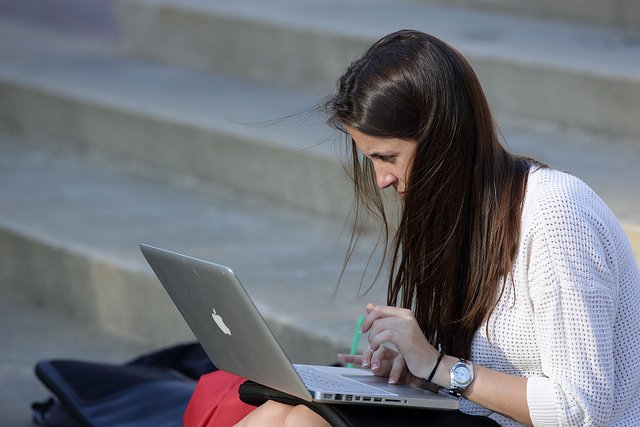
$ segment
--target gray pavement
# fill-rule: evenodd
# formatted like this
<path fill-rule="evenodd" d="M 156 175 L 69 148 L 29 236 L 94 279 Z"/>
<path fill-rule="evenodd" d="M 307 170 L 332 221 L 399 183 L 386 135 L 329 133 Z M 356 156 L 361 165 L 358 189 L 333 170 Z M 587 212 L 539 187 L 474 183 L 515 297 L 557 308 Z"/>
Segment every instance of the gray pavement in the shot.
<path fill-rule="evenodd" d="M 35 305 L 33 301 L 18 294 L 8 294 L 7 289 L 13 287 L 2 281 L 0 300 L 0 389 L 0 424 L 4 427 L 23 427 L 32 426 L 30 404 L 34 401 L 42 401 L 52 394 L 38 382 L 33 372 L 36 362 L 43 359 L 58 358 L 66 358 L 121 363 L 147 350 L 148 347 L 113 336 L 95 328 L 91 328 L 64 315 L 59 315 Z"/>
<path fill-rule="evenodd" d="M 113 39 L 117 38 L 119 32 L 112 0 L 58 0 L 53 4 L 44 4 L 38 0 L 0 0 L 0 16 L 62 32 L 89 37 Z"/>
<path fill-rule="evenodd" d="M 64 358 L 120 363 L 156 347 L 109 333 L 97 325 L 90 325 L 76 318 L 67 310 L 51 310 L 50 304 L 23 292 L 21 283 L 10 283 L 3 278 L 0 282 L 0 385 L 0 425 L 4 427 L 32 427 L 30 402 L 44 400 L 51 394 L 34 376 L 34 367 L 36 362 L 43 359 Z M 25 0 L 17 2 L 13 0 L 0 0 L 0 15 L 59 31 L 93 37 L 115 39 L 117 34 L 111 2 L 107 0 L 65 0 L 56 2 L 55 8 L 45 7 L 38 1 Z M 6 98 L 0 97 L 2 106 L 6 107 Z M 3 265 L 1 275 L 6 276 L 7 271 Z M 27 43 L 36 42 L 28 38 Z"/>

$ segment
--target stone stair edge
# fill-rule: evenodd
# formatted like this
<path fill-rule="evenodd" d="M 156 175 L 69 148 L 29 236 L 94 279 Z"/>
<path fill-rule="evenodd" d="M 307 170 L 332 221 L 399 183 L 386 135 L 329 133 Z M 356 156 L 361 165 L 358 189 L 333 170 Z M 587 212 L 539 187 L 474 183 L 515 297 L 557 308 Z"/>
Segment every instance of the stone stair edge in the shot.
<path fill-rule="evenodd" d="M 90 107 L 137 115 L 153 121 L 163 121 L 180 126 L 194 127 L 203 131 L 208 131 L 229 136 L 239 136 L 248 140 L 257 136 L 263 141 L 270 144 L 279 149 L 295 150 L 323 158 L 332 157 L 330 150 L 319 149 L 317 142 L 311 141 L 309 146 L 297 146 L 278 136 L 262 131 L 269 128 L 271 122 L 277 127 L 280 121 L 286 123 L 288 119 L 287 115 L 278 116 L 263 123 L 259 121 L 255 124 L 250 121 L 243 123 L 236 122 L 232 120 L 214 116 L 199 116 L 180 114 L 176 109 L 168 108 L 154 108 L 152 101 L 119 98 L 106 92 L 87 91 L 82 88 L 72 87 L 65 84 L 59 85 L 53 82 L 41 81 L 22 75 L 7 73 L 0 67 L 0 89 L 3 85 L 5 90 L 16 89 L 53 98 L 60 98 L 66 101 L 86 105 Z M 301 116 L 314 113 L 312 111 L 299 110 Z"/>
<path fill-rule="evenodd" d="M 215 127 L 217 133 L 237 140 L 236 136 L 241 135 L 243 140 L 250 144 L 255 142 L 256 134 L 261 133 L 258 138 L 262 141 L 281 143 L 287 139 L 265 133 L 258 129 L 250 129 L 227 121 L 201 117 L 196 118 L 186 115 L 174 116 L 175 110 L 166 110 L 150 108 L 153 100 L 149 102 L 139 101 L 130 103 L 128 99 L 119 98 L 103 91 L 103 96 L 94 97 L 95 92 L 85 92 L 81 89 L 64 84 L 56 87 L 56 82 L 35 79 L 35 82 L 26 75 L 14 72 L 1 71 L 9 80 L 21 82 L 23 89 L 33 88 L 35 92 L 41 91 L 46 94 L 60 95 L 64 98 L 73 99 L 87 103 L 93 106 L 104 106 L 112 112 L 119 113 L 123 111 L 134 113 L 144 118 L 149 118 L 159 122 L 176 122 L 180 126 L 192 126 L 208 128 Z M 326 151 L 304 150 L 294 150 L 295 154 L 314 157 L 318 155 L 329 163 L 336 165 L 335 157 L 328 156 Z M 339 197 L 345 199 L 349 198 L 344 194 Z M 291 147 L 289 143 L 282 146 Z M 123 65 L 128 67 L 128 62 Z M 313 163 L 317 159 L 309 161 Z"/>
<path fill-rule="evenodd" d="M 145 167 L 151 175 L 158 177 L 166 176 L 195 175 L 199 182 L 220 181 L 247 191 L 281 199 L 291 204 L 326 213 L 343 214 L 346 208 L 333 209 L 331 204 L 322 204 L 322 194 L 338 201 L 347 199 L 340 162 L 336 160 L 334 145 L 318 132 L 301 129 L 300 133 L 284 131 L 276 124 L 273 129 L 247 126 L 224 119 L 212 117 L 193 117 L 170 108 L 164 109 L 155 108 L 153 100 L 146 101 L 140 98 L 131 103 L 128 99 L 118 99 L 110 94 L 105 95 L 53 83 L 34 81 L 25 76 L 15 79 L 0 70 L 0 88 L 10 101 L 3 118 L 5 131 L 21 136 L 29 142 L 50 144 L 54 142 L 78 154 L 114 162 L 131 171 L 144 172 Z M 260 162 L 257 153 L 261 153 L 262 159 L 270 159 L 282 167 L 270 168 L 271 173 L 258 179 L 243 176 L 242 170 L 252 176 L 260 171 L 259 164 L 239 168 L 230 171 L 227 160 L 222 164 L 214 158 L 217 149 L 240 156 L 251 151 L 255 153 L 253 163 Z M 151 159 L 146 153 L 153 143 L 173 154 Z M 104 141 L 105 137 L 119 134 L 129 141 Z M 304 173 L 294 181 L 289 174 L 292 168 Z M 279 188 L 285 182 L 297 192 L 281 192 Z M 189 159 L 196 168 L 189 170 L 182 166 Z M 198 155 L 185 151 L 185 147 L 192 147 Z M 107 131 L 115 122 L 120 125 Z M 300 186 L 306 189 L 301 194 Z M 186 146 L 176 151 L 180 145 Z M 227 177 L 222 171 L 230 173 Z"/>
<path fill-rule="evenodd" d="M 214 128 L 217 140 L 228 138 L 236 144 L 239 140 L 248 147 L 257 146 L 275 148 L 274 157 L 280 157 L 278 150 L 284 149 L 289 155 L 295 155 L 295 159 L 308 158 L 309 165 L 313 165 L 320 161 L 334 168 L 339 169 L 335 156 L 329 156 L 327 150 L 317 150 L 291 149 L 295 144 L 286 143 L 287 139 L 277 134 L 270 135 L 261 129 L 249 128 L 225 120 L 201 117 L 193 117 L 183 114 L 176 115 L 176 110 L 154 108 L 153 101 L 136 100 L 132 102 L 125 98 L 119 98 L 107 92 L 85 91 L 80 87 L 70 87 L 67 83 L 61 84 L 44 79 L 34 78 L 14 72 L 0 70 L 0 74 L 5 76 L 5 92 L 14 91 L 32 92 L 61 98 L 63 106 L 74 100 L 78 101 L 75 109 L 79 117 L 86 117 L 93 108 L 81 108 L 87 106 L 106 109 L 111 113 L 121 117 L 126 113 L 130 116 L 140 117 L 142 121 L 139 127 L 150 129 L 158 125 L 165 126 L 169 129 L 176 127 L 188 133 L 199 133 L 201 128 L 207 132 Z M 93 140 L 98 132 L 87 132 L 80 123 L 80 135 L 75 137 L 63 138 L 74 144 L 79 144 L 74 149 L 82 151 L 94 149 L 99 151 L 104 148 L 113 149 L 111 143 L 104 142 L 93 147 L 89 144 L 82 146 L 84 139 Z M 335 194 L 346 206 L 349 198 L 342 184 L 330 185 L 333 189 L 323 188 L 324 194 Z M 322 197 L 318 197 L 310 203 L 313 209 L 326 213 L 336 213 L 336 211 L 321 210 L 333 204 L 322 203 Z M 127 152 L 121 153 L 111 157 L 107 156 L 103 161 L 115 160 L 116 162 L 127 163 Z M 140 171 L 140 162 L 131 162 L 129 170 Z M 278 188 L 272 188 L 267 191 L 267 196 L 278 193 Z M 244 185 L 243 190 L 250 190 L 254 180 Z M 35 130 L 27 128 L 22 132 L 28 136 Z M 197 180 L 196 185 L 208 181 L 206 174 L 203 180 Z M 49 111 L 60 110 L 59 105 L 54 105 Z M 346 208 L 340 208 L 337 215 L 343 215 Z M 44 126 L 44 130 L 49 131 L 56 126 Z M 30 117 L 34 115 L 33 110 L 23 116 Z M 317 177 L 313 178 L 318 182 L 328 179 Z M 41 115 L 42 122 L 46 123 L 46 115 Z M 64 129 L 71 129 L 66 121 Z M 46 103 L 37 102 L 40 108 Z M 208 164 L 201 169 L 211 169 Z M 311 169 L 304 168 L 306 174 Z M 215 175 L 212 180 L 220 180 Z M 10 86 L 17 81 L 18 85 Z M 56 119 L 56 114 L 50 115 Z M 290 203 L 296 201 L 288 199 Z M 176 173 L 180 175 L 180 169 Z M 147 137 L 145 139 L 155 139 Z"/>
<path fill-rule="evenodd" d="M 199 0 L 186 3 L 170 0 L 155 2 L 136 0 L 119 0 L 125 44 L 129 44 L 133 52 L 143 56 L 212 71 L 245 76 L 250 79 L 298 88 L 309 86 L 328 88 L 351 60 L 358 56 L 383 32 L 374 24 L 372 30 L 355 21 L 353 28 L 333 23 L 320 40 L 309 32 L 317 31 L 313 24 L 303 27 L 294 19 L 308 19 L 299 12 L 295 17 L 283 18 L 272 12 L 260 17 L 248 7 L 253 3 L 241 2 L 240 6 L 205 3 Z M 633 42 L 633 37 L 614 33 L 581 29 L 574 34 L 563 28 L 555 30 L 566 44 L 563 49 L 560 41 L 533 42 L 523 39 L 522 46 L 508 37 L 482 34 L 492 29 L 450 30 L 443 27 L 441 36 L 465 53 L 476 69 L 494 107 L 505 112 L 620 134 L 640 135 L 635 118 L 638 107 L 633 100 L 640 90 L 640 46 Z M 188 14 L 188 10 L 198 10 L 210 14 L 216 25 L 203 25 L 189 34 L 190 28 L 182 26 L 187 19 L 171 21 L 173 15 Z M 273 44 L 286 46 L 279 50 L 264 42 L 271 39 L 276 40 Z M 296 56 L 306 56 L 307 60 L 296 63 Z M 262 19 L 261 27 L 254 26 L 255 19 Z M 499 43 L 491 43 L 492 37 L 498 37 Z M 580 109 L 566 107 L 573 105 L 582 105 Z M 324 14 L 318 20 L 329 21 Z M 284 2 L 274 2 L 276 9 Z M 217 61 L 217 50 L 223 56 Z M 536 34 L 545 34 L 542 27 Z M 251 32 L 261 34 L 251 38 Z M 129 6 L 134 10 L 124 13 Z M 240 10 L 229 12 L 235 7 Z"/>
<path fill-rule="evenodd" d="M 260 130 L 249 126 L 243 126 L 228 120 L 217 118 L 213 115 L 205 116 L 199 116 L 195 114 L 183 115 L 176 120 L 175 111 L 159 108 L 152 108 L 149 102 L 138 103 L 134 100 L 114 97 L 103 90 L 99 95 L 101 105 L 107 105 L 114 109 L 126 110 L 154 118 L 176 121 L 180 123 L 191 124 L 204 128 L 215 127 L 217 131 L 238 134 L 254 137 L 258 134 L 261 139 L 266 139 L 276 144 L 285 142 L 283 146 L 290 146 L 281 135 L 271 136 L 267 133 L 260 134 Z M 89 103 L 98 104 L 87 92 L 85 88 L 77 90 L 68 84 L 61 86 L 44 78 L 37 81 L 38 90 L 47 91 L 52 94 L 59 94 Z M 520 116 L 518 114 L 497 112 L 496 117 L 507 117 L 518 126 L 526 126 L 527 122 L 535 123 L 534 127 L 540 124 L 549 123 L 551 127 L 558 127 L 572 129 L 583 133 L 592 131 L 575 125 L 555 123 L 539 118 Z M 14 82 L 22 82 L 23 87 L 33 86 L 34 80 L 32 76 L 25 76 L 18 72 L 7 71 L 0 68 L 0 74 Z M 309 105 L 317 104 L 320 99 L 319 95 L 305 95 L 308 104 L 296 110 L 295 108 L 288 111 L 294 113 L 306 110 Z M 638 139 L 632 135 L 615 135 L 616 138 L 625 138 L 631 141 Z M 605 137 L 614 135 L 605 131 L 601 132 Z M 236 84 L 240 84 L 240 80 L 230 80 Z M 155 67 L 163 68 L 161 64 Z M 122 64 L 126 67 L 131 64 Z M 119 59 L 114 56 L 115 61 Z M 325 149 L 324 153 L 329 153 Z"/>
<path fill-rule="evenodd" d="M 2 265 L 14 265 L 11 269 L 3 269 L 1 280 L 5 283 L 24 283 L 25 279 L 39 284 L 37 289 L 27 289 L 23 286 L 2 290 L 3 299 L 16 293 L 35 307 L 73 320 L 107 333 L 111 336 L 149 348 L 158 348 L 180 342 L 187 342 L 196 339 L 162 288 L 154 274 L 139 260 L 132 260 L 71 242 L 61 242 L 8 224 L 0 223 L 0 247 L 5 247 Z M 346 349 L 350 342 L 333 335 L 316 320 L 316 326 L 312 327 L 294 316 L 283 316 L 276 307 L 265 301 L 253 297 L 263 316 L 290 358 L 299 362 L 325 364 L 335 362 L 335 354 Z"/>
<path fill-rule="evenodd" d="M 529 62 L 537 64 L 544 63 L 604 75 L 614 72 L 619 77 L 627 77 L 635 80 L 639 79 L 640 61 L 636 59 L 624 64 L 614 60 L 629 59 L 639 48 L 636 37 L 640 37 L 640 32 L 626 32 L 595 28 L 567 23 L 547 22 L 541 19 L 526 20 L 512 19 L 508 16 L 479 13 L 478 20 L 487 21 L 486 25 L 510 21 L 501 31 L 521 31 L 519 24 L 534 34 L 538 28 L 534 25 L 548 26 L 556 32 L 555 47 L 551 49 L 544 43 L 525 43 L 519 47 L 520 38 L 500 37 L 496 34 L 485 34 L 485 41 L 477 28 L 467 34 L 458 29 L 455 22 L 433 29 L 451 28 L 443 35 L 435 34 L 464 52 L 468 50 L 475 55 L 484 54 L 491 58 L 512 58 L 523 63 Z M 208 15 L 213 19 L 236 19 L 240 22 L 245 21 L 250 25 L 262 24 L 271 27 L 282 27 L 284 31 L 297 29 L 333 37 L 342 40 L 351 40 L 362 49 L 355 54 L 361 54 L 375 39 L 384 35 L 384 31 L 357 19 L 348 27 L 342 25 L 344 20 L 349 20 L 349 14 L 341 15 L 321 14 L 312 18 L 307 14 L 311 12 L 328 10 L 334 5 L 331 0 L 313 3 L 280 1 L 272 1 L 263 9 L 256 8 L 257 4 L 249 1 L 231 3 L 205 0 L 164 0 L 160 1 L 138 0 L 114 0 L 123 20 L 128 6 L 143 8 L 153 15 L 155 10 L 190 13 L 202 17 Z M 423 2 L 409 1 L 399 2 L 380 0 L 370 5 L 369 10 L 363 10 L 364 16 L 383 21 L 388 18 L 373 14 L 369 15 L 376 5 L 400 10 L 405 7 L 414 12 L 425 8 L 424 12 L 434 11 L 445 16 L 449 12 L 455 17 L 457 13 L 465 13 L 464 9 L 430 5 L 430 1 Z M 578 52 L 572 52 L 571 58 L 581 58 L 584 62 L 564 59 L 560 46 L 577 48 Z M 598 57 L 593 57 L 592 52 L 609 54 L 610 64 L 601 64 Z M 127 25 L 122 21 L 124 46 L 127 46 Z M 289 16 L 281 12 L 294 5 L 298 8 Z M 396 12 L 391 18 L 402 21 L 401 12 Z M 143 31 L 145 25 L 150 26 L 154 22 L 143 22 L 138 30 Z M 409 22 L 420 23 L 420 19 L 411 16 Z M 611 49 L 625 46 L 628 51 Z M 356 8 L 359 3 L 355 1 L 352 7 Z M 538 34 L 543 39 L 549 36 Z M 296 18 L 305 19 L 300 23 Z M 609 73 L 601 73 L 608 68 Z M 162 16 L 165 21 L 169 18 Z"/>
<path fill-rule="evenodd" d="M 633 0 L 626 0 L 596 4 L 589 0 L 562 2 L 545 1 L 537 2 L 514 2 L 494 0 L 420 0 L 427 2 L 444 5 L 449 5 L 510 14 L 518 16 L 548 18 L 563 21 L 597 25 L 625 30 L 640 30 L 640 21 L 633 12 L 638 3 Z"/>
<path fill-rule="evenodd" d="M 318 266 L 314 258 L 329 253 L 333 235 L 339 228 L 331 221 L 287 211 L 282 207 L 252 209 L 256 202 L 238 201 L 224 189 L 211 195 L 175 188 L 148 179 L 121 175 L 104 166 L 85 164 L 67 168 L 75 160 L 59 153 L 42 153 L 42 148 L 31 148 L 8 141 L 2 144 L 5 165 L 13 164 L 3 172 L 10 176 L 0 194 L 3 208 L 0 212 L 0 250 L 4 255 L 0 261 L 0 279 L 12 287 L 0 289 L 3 298 L 20 292 L 36 306 L 99 328 L 117 336 L 152 347 L 193 339 L 191 333 L 144 260 L 138 248 L 139 243 L 155 244 L 208 260 L 219 261 L 228 258 L 229 265 L 235 266 L 247 289 L 290 356 L 295 360 L 316 363 L 334 362 L 336 352 L 343 351 L 348 344 L 336 325 L 359 308 L 349 300 L 322 308 L 334 312 L 330 319 L 320 313 L 301 313 L 295 299 L 313 294 L 315 303 L 329 304 L 330 289 L 318 285 L 327 278 L 317 272 L 318 268 L 335 270 L 333 254 Z M 173 200 L 179 207 L 173 210 L 167 205 L 164 213 L 154 213 L 165 200 Z M 304 265 L 282 269 L 279 262 L 305 259 Z M 42 200 L 39 194 L 51 194 L 61 201 L 55 205 Z M 48 205 L 47 216 L 42 219 L 34 207 L 44 204 Z M 294 300 L 282 305 L 278 293 L 286 292 Z M 284 226 L 288 229 L 306 231 L 305 235 L 295 231 L 290 238 L 281 233 Z M 34 185 L 42 186 L 36 191 L 23 191 Z M 105 206 L 96 210 L 96 202 L 102 200 Z M 91 191 L 95 195 L 86 199 L 84 191 Z M 243 225 L 249 230 L 225 231 L 235 229 Z M 187 213 L 191 221 L 180 221 Z M 310 248 L 296 249 L 302 243 Z M 97 187 L 93 184 L 97 179 L 102 183 Z M 308 283 L 292 283 L 301 279 Z"/>

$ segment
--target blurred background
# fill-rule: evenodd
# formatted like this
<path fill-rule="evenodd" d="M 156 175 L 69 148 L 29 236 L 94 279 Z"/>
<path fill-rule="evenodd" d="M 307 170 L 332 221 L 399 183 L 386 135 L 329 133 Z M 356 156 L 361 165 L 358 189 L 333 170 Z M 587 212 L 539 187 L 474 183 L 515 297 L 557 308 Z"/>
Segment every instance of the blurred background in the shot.
<path fill-rule="evenodd" d="M 346 66 L 382 35 L 406 27 L 435 34 L 463 52 L 478 73 L 508 147 L 581 177 L 609 204 L 622 223 L 640 260 L 640 2 L 633 0 L 417 0 L 413 1 L 367 0 L 0 0 L 0 384 L 0 417 L 2 426 L 31 426 L 28 403 L 49 395 L 31 373 L 36 360 L 56 357 L 122 362 L 143 352 L 194 339 L 139 252 L 141 241 L 232 266 L 294 362 L 332 363 L 338 351 L 348 351 L 357 318 L 367 301 L 385 301 L 380 283 L 363 297 L 376 272 L 361 277 L 377 235 L 367 232 L 336 290 L 350 232 L 351 189 L 342 169 L 343 143 L 314 109 L 330 91 Z"/>

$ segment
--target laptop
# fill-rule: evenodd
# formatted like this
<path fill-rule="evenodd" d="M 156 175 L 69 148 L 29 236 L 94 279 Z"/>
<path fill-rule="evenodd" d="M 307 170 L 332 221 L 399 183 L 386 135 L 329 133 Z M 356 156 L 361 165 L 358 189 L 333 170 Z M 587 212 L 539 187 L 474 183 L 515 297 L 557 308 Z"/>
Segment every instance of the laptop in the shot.
<path fill-rule="evenodd" d="M 143 244 L 141 251 L 178 309 L 215 366 L 220 369 L 305 400 L 337 404 L 387 405 L 452 410 L 458 409 L 458 400 L 450 397 L 406 385 L 389 385 L 385 378 L 375 376 L 368 370 L 356 368 L 292 364 L 232 270 L 227 267 Z"/>

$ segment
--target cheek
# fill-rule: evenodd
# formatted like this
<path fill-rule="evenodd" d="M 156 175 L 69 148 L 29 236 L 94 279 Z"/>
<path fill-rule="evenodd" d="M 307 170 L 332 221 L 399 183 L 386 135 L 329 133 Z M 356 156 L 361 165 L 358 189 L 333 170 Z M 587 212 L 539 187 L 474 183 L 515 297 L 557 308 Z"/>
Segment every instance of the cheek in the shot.
<path fill-rule="evenodd" d="M 403 167 L 398 170 L 399 174 L 398 176 L 405 180 L 407 179 L 410 173 L 409 162 L 407 162 L 401 166 Z"/>
<path fill-rule="evenodd" d="M 373 170 L 376 178 L 378 178 L 381 174 L 382 173 L 381 168 L 380 166 L 374 163 L 373 164 Z"/>

